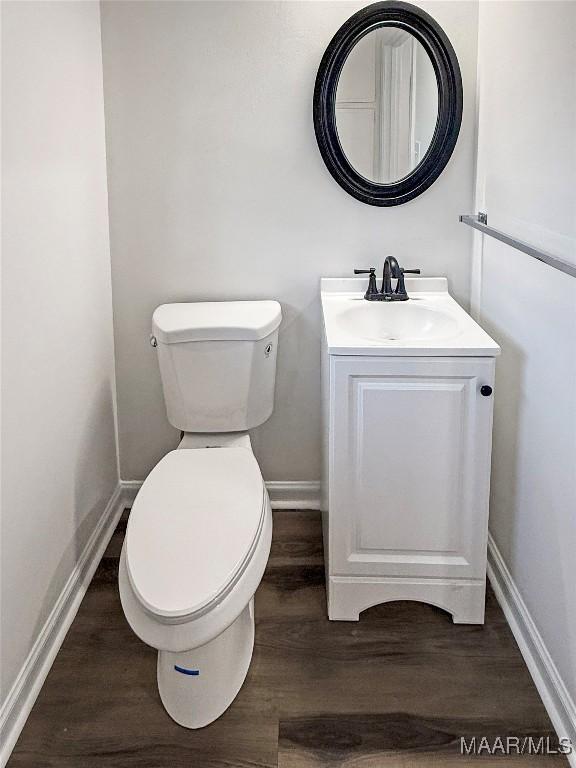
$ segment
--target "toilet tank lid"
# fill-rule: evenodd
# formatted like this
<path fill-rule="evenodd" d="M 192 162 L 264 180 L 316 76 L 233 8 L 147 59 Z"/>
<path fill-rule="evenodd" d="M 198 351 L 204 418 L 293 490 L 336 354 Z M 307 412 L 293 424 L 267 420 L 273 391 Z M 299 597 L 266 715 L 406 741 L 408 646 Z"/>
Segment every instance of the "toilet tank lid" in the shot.
<path fill-rule="evenodd" d="M 280 304 L 273 300 L 261 300 L 247 301 L 204 302 L 163 304 L 156 309 L 153 315 L 153 333 L 157 340 L 163 343 L 174 343 L 196 341 L 242 340 L 261 340 L 277 329 L 280 324 L 282 317 Z"/>

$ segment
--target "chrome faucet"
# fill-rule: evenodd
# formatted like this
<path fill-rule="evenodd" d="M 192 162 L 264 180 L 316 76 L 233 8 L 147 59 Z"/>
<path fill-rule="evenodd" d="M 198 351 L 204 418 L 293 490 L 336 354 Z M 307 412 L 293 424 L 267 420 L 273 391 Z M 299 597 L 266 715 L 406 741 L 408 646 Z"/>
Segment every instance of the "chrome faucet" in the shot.
<path fill-rule="evenodd" d="M 368 301 L 405 301 L 409 299 L 405 286 L 404 274 L 420 274 L 420 269 L 404 269 L 399 266 L 397 259 L 393 256 L 387 256 L 384 263 L 382 286 L 381 291 L 378 292 L 375 275 L 375 270 L 373 267 L 366 270 L 355 269 L 353 274 L 370 274 L 369 285 L 364 297 Z M 392 288 L 392 279 L 397 279 L 397 284 L 395 289 Z"/>

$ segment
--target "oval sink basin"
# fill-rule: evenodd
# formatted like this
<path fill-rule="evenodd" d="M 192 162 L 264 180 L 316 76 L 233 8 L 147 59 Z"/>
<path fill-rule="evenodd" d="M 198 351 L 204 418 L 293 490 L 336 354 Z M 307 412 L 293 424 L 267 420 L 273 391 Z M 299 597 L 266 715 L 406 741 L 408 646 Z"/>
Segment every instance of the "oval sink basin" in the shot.
<path fill-rule="evenodd" d="M 380 342 L 444 339 L 457 335 L 459 331 L 458 322 L 451 316 L 442 312 L 418 306 L 410 302 L 364 302 L 346 310 L 337 318 L 342 330 L 349 334 Z"/>

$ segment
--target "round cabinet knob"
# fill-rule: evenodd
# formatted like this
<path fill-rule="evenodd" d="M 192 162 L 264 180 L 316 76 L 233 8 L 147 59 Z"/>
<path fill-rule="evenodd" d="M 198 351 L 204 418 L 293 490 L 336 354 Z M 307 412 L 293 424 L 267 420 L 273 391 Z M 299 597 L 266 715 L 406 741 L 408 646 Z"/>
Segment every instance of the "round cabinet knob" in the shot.
<path fill-rule="evenodd" d="M 480 389 L 480 394 L 486 397 L 492 395 L 493 390 L 491 386 L 487 385 L 482 385 Z"/>

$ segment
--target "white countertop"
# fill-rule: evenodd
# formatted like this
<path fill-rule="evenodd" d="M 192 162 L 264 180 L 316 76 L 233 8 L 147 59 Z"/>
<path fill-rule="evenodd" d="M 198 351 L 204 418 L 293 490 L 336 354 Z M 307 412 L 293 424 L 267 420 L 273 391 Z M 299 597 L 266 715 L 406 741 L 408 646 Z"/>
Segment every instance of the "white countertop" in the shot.
<path fill-rule="evenodd" d="M 500 347 L 460 306 L 448 293 L 447 279 L 442 277 L 405 277 L 405 284 L 410 300 L 401 302 L 370 302 L 363 299 L 368 283 L 367 277 L 359 278 L 321 278 L 321 298 L 326 345 L 330 355 L 411 356 L 451 356 L 494 357 L 500 353 Z"/>

